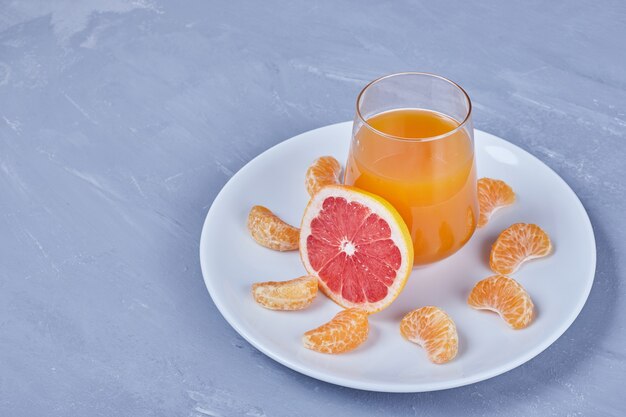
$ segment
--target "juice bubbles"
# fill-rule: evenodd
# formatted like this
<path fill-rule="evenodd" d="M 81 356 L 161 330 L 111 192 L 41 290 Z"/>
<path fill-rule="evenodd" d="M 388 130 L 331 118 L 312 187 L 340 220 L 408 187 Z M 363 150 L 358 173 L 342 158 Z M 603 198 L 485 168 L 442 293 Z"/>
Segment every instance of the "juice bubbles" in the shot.
<path fill-rule="evenodd" d="M 355 123 L 351 148 L 345 171 L 345 183 L 379 195 L 386 199 L 400 212 L 410 231 L 415 251 L 414 265 L 423 265 L 445 258 L 458 250 L 469 240 L 475 229 L 478 213 L 475 164 L 471 120 L 463 126 L 453 118 L 435 111 L 413 108 L 389 110 L 369 116 L 361 123 Z"/>

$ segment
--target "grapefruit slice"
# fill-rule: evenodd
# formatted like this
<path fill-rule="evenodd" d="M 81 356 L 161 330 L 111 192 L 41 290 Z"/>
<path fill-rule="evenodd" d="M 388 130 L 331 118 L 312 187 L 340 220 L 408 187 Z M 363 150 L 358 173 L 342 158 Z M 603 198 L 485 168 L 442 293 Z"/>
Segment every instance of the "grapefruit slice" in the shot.
<path fill-rule="evenodd" d="M 323 293 L 344 308 L 359 308 L 370 313 L 379 311 L 390 305 L 403 289 L 413 266 L 413 247 L 408 228 L 397 211 L 383 198 L 352 187 L 337 185 L 329 185 L 317 192 L 310 201 L 304 213 L 300 234 L 300 252 L 303 263 L 309 274 L 317 276 Z"/>

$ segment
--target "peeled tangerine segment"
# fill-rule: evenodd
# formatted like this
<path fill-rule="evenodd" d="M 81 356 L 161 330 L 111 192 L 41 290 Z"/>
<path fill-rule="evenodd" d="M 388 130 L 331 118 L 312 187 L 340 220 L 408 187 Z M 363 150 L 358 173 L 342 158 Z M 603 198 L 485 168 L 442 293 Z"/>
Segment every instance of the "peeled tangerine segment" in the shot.
<path fill-rule="evenodd" d="M 451 318 L 442 310 L 433 306 L 427 306 L 412 311 L 403 317 L 400 324 L 400 331 L 403 337 L 408 340 L 419 345 L 426 350 L 427 355 L 430 361 L 437 364 L 445 363 L 453 359 L 456 355 L 458 351 L 458 337 L 455 324 Z"/>
<path fill-rule="evenodd" d="M 334 157 L 328 156 L 322 156 L 313 162 L 306 172 L 305 183 L 309 195 L 312 196 L 323 187 L 328 185 L 340 183 L 339 176 L 341 169 L 341 165 Z"/>
<path fill-rule="evenodd" d="M 300 310 L 309 306 L 316 297 L 318 288 L 317 277 L 311 276 L 304 276 L 292 280 L 279 282 L 272 281 L 257 283 L 253 284 L 252 289 L 253 296 L 256 302 L 269 309 L 276 310 Z"/>
<path fill-rule="evenodd" d="M 252 208 L 249 214 L 247 226 L 249 231 L 256 242 L 265 247 L 279 251 L 286 251 L 297 250 L 299 246 L 299 229 L 286 223 L 265 207 L 257 205 Z"/>
<path fill-rule="evenodd" d="M 516 281 L 510 278 L 500 275 L 495 275 L 478 282 L 472 290 L 468 298 L 468 304 L 475 309 L 485 309 L 497 312 L 512 329 L 521 329 L 527 327 L 533 319 L 534 311 L 534 305 L 529 295 L 523 287 Z"/>
<path fill-rule="evenodd" d="M 323 188 L 311 198 L 303 217 L 300 236 L 300 252 L 303 263 L 308 273 L 319 278 L 320 289 L 335 302 L 345 308 L 359 308 L 371 313 L 381 310 L 390 305 L 403 289 L 413 265 L 413 246 L 407 227 L 398 213 L 389 203 L 380 197 L 352 187 L 331 185 Z"/>
<path fill-rule="evenodd" d="M 518 270 L 521 264 L 528 260 L 546 256 L 551 252 L 552 245 L 549 236 L 538 226 L 534 224 L 517 223 L 504 230 L 498 237 L 492 246 L 490 257 L 490 267 L 495 273 L 506 275 L 511 274 Z"/>
<path fill-rule="evenodd" d="M 513 204 L 515 200 L 515 194 L 510 186 L 502 180 L 487 178 L 480 178 L 477 185 L 479 206 L 480 210 L 479 215 L 478 226 L 479 228 L 485 226 L 494 212 L 501 208 Z"/>
<path fill-rule="evenodd" d="M 317 328 L 306 332 L 303 337 L 303 345 L 307 348 L 321 353 L 336 354 L 347 352 L 353 350 L 359 346 L 367 339 L 369 330 L 368 315 L 365 311 L 356 308 L 352 308 L 341 311 L 328 322 Z"/>

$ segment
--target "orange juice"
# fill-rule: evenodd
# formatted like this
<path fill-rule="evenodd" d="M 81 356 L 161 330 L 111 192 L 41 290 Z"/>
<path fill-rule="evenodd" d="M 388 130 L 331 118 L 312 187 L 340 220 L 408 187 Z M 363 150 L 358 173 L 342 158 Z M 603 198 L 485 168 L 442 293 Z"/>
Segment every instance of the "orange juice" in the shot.
<path fill-rule="evenodd" d="M 354 137 L 345 173 L 345 183 L 379 195 L 386 199 L 399 211 L 409 228 L 414 243 L 415 265 L 422 265 L 445 258 L 460 248 L 473 235 L 478 213 L 476 193 L 476 175 L 472 138 L 466 128 L 459 128 L 459 122 L 443 114 L 421 109 L 399 109 L 378 114 L 367 119 L 367 123 L 355 127 Z"/>

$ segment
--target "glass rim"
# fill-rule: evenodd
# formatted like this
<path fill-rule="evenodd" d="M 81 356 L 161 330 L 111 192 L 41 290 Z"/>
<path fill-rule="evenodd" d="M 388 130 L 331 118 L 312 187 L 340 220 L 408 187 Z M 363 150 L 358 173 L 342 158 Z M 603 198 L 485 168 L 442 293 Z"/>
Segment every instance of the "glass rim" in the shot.
<path fill-rule="evenodd" d="M 408 71 L 389 74 L 377 78 L 367 84 L 357 96 L 356 105 L 356 113 L 358 118 L 362 121 L 363 125 L 377 134 L 386 138 L 399 141 L 412 142 L 423 142 L 439 140 L 449 136 L 464 128 L 470 119 L 472 112 L 472 103 L 470 98 L 466 91 L 457 83 L 445 77 L 433 73 Z M 375 84 L 389 78 L 407 75 L 414 75 L 431 77 L 439 79 L 452 85 L 462 92 L 467 101 L 468 107 L 466 116 L 455 129 L 440 135 L 418 138 L 403 137 L 389 134 L 381 131 L 370 125 L 361 113 L 360 106 L 365 91 Z"/>

